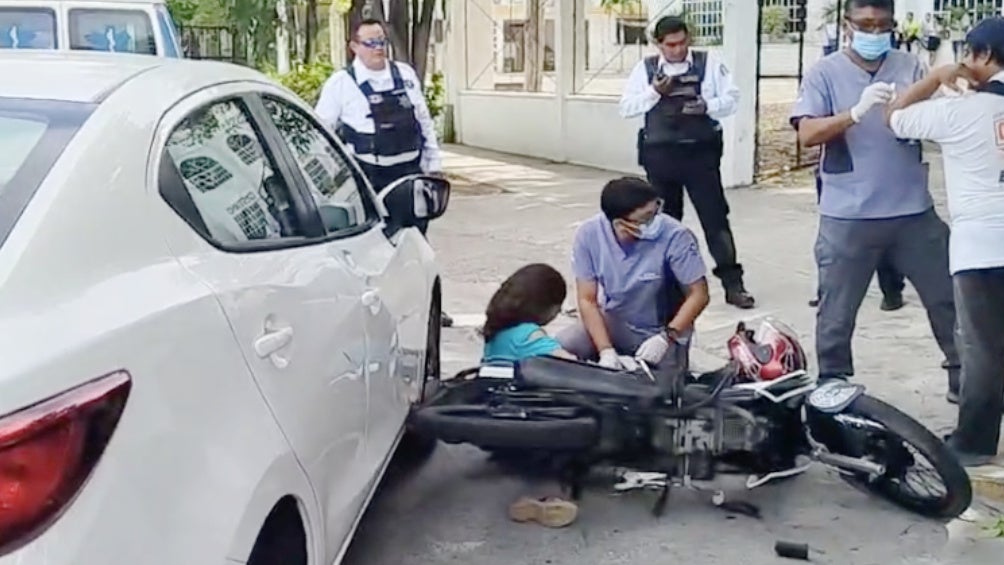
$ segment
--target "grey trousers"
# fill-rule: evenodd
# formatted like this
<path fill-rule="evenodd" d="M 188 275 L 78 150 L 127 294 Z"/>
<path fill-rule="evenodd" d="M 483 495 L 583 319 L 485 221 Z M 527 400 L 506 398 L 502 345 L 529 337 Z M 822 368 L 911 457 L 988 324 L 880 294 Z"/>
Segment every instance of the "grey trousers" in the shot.
<path fill-rule="evenodd" d="M 821 217 L 815 249 L 816 260 L 819 271 L 820 301 L 817 312 L 816 335 L 817 357 L 820 377 L 854 375 L 851 343 L 858 311 L 882 257 L 887 256 L 895 269 L 904 274 L 915 288 L 926 310 L 935 337 L 947 360 L 950 391 L 958 391 L 959 358 L 954 339 L 956 318 L 951 275 L 948 266 L 948 228 L 933 209 L 919 215 L 877 220 L 845 220 Z"/>
<path fill-rule="evenodd" d="M 598 359 L 596 348 L 581 321 L 577 321 L 573 325 L 558 332 L 555 337 L 565 350 L 575 355 L 580 359 L 594 361 Z M 644 340 L 652 336 L 642 334 L 610 316 L 605 315 L 604 320 L 614 348 L 621 355 L 633 355 Z M 660 374 L 676 375 L 689 369 L 689 342 L 685 344 L 672 343 L 664 359 L 658 364 L 657 371 L 653 371 L 655 377 L 660 380 Z M 669 385 L 668 381 L 659 385 Z"/>
<path fill-rule="evenodd" d="M 1004 268 L 959 272 L 953 278 L 959 326 L 957 337 L 962 364 L 962 378 L 957 429 L 952 435 L 954 445 L 961 451 L 984 455 L 996 455 L 1000 436 L 1001 418 L 1004 411 Z"/>

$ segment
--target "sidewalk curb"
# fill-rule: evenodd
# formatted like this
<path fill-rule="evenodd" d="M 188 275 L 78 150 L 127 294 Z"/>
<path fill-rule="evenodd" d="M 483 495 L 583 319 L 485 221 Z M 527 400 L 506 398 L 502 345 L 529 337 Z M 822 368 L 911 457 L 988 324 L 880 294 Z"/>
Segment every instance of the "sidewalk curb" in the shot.
<path fill-rule="evenodd" d="M 1004 466 L 996 464 L 993 464 L 967 470 L 971 481 L 974 493 L 978 496 L 995 501 L 999 503 L 1004 503 Z"/>

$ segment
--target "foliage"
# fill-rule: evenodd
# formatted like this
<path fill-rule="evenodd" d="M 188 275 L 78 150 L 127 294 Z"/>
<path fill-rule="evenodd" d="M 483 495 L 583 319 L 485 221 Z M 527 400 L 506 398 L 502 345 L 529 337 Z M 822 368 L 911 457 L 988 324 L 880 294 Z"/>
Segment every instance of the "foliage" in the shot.
<path fill-rule="evenodd" d="M 841 10 L 837 3 L 841 0 L 831 0 L 823 7 L 822 18 L 823 23 L 820 24 L 817 29 L 823 29 L 828 24 L 837 23 L 838 15 Z"/>
<path fill-rule="evenodd" d="M 761 30 L 762 34 L 774 38 L 783 37 L 786 31 L 788 20 L 788 11 L 784 6 L 776 5 L 763 7 L 761 18 Z"/>
<path fill-rule="evenodd" d="M 188 24 L 194 19 L 199 10 L 199 4 L 197 0 L 167 0 L 167 8 L 172 17 L 175 22 L 183 25 Z"/>
<path fill-rule="evenodd" d="M 269 76 L 294 92 L 311 105 L 316 104 L 321 89 L 324 83 L 336 70 L 333 64 L 325 59 L 319 59 L 307 64 L 299 63 L 288 73 L 280 75 L 274 68 L 267 66 L 264 70 Z"/>
<path fill-rule="evenodd" d="M 996 521 L 985 527 L 987 531 L 992 537 L 999 538 L 1004 538 L 1004 518 L 997 518 Z"/>
<path fill-rule="evenodd" d="M 442 114 L 446 101 L 445 83 L 443 73 L 438 71 L 432 74 L 430 81 L 424 90 L 426 101 L 432 118 L 435 119 Z"/>

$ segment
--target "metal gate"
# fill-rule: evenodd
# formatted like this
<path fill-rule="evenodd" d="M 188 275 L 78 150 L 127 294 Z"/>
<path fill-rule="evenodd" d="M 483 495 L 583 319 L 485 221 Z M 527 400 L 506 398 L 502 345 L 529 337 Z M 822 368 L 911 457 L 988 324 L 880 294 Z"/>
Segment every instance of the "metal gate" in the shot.
<path fill-rule="evenodd" d="M 816 165 L 819 158 L 819 149 L 802 147 L 788 119 L 806 68 L 806 0 L 758 0 L 756 89 L 755 178 L 759 180 L 793 170 Z M 839 11 L 842 0 L 837 0 L 835 19 L 838 35 L 840 18 Z"/>
<path fill-rule="evenodd" d="M 181 38 L 183 51 L 186 58 L 216 60 L 243 64 L 245 60 L 246 42 L 241 40 L 241 36 L 233 26 L 211 26 L 190 25 L 186 26 L 179 26 L 179 33 Z"/>

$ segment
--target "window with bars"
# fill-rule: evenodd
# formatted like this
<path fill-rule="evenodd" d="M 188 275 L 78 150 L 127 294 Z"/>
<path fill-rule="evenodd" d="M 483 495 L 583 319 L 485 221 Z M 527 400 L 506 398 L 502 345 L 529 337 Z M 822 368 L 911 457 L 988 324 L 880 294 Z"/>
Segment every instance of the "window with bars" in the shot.
<path fill-rule="evenodd" d="M 973 24 L 985 18 L 1000 15 L 1004 9 L 1004 0 L 932 0 L 933 14 L 941 17 L 946 24 L 951 23 L 953 16 L 963 13 L 967 14 Z"/>
<path fill-rule="evenodd" d="M 648 21 L 642 18 L 623 18 L 618 18 L 617 25 L 617 43 L 620 45 L 644 45 L 648 43 L 647 33 L 646 33 Z"/>
<path fill-rule="evenodd" d="M 692 35 L 699 44 L 714 44 L 721 43 L 723 36 L 723 0 L 683 0 L 682 7 L 688 22 L 693 28 Z"/>
<path fill-rule="evenodd" d="M 798 10 L 797 0 L 762 0 L 762 8 L 775 7 L 783 9 L 787 16 L 784 29 L 785 33 L 797 33 L 798 29 L 797 24 L 798 20 L 797 15 L 797 8 Z"/>

